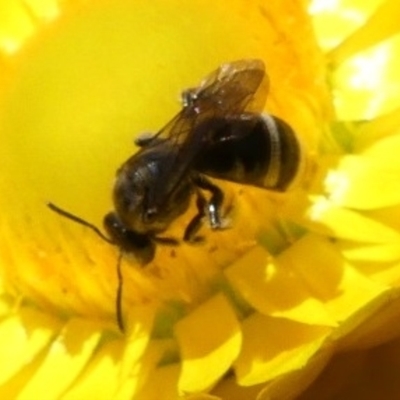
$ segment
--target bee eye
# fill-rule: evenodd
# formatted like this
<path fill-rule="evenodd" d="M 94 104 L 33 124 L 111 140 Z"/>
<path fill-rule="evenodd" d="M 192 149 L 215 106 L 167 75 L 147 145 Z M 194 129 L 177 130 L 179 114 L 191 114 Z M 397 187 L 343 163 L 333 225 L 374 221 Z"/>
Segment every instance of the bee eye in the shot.
<path fill-rule="evenodd" d="M 154 221 L 158 214 L 158 212 L 157 208 L 153 207 L 154 208 L 150 208 L 146 210 L 145 209 L 144 218 L 147 223 L 148 222 Z"/>

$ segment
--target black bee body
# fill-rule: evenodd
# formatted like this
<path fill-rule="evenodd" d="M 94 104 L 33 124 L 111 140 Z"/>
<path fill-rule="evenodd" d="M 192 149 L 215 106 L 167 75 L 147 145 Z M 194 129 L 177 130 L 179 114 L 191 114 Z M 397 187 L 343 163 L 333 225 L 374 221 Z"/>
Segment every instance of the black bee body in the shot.
<path fill-rule="evenodd" d="M 178 245 L 178 240 L 161 236 L 175 219 L 186 212 L 191 200 L 195 195 L 197 211 L 183 233 L 183 241 L 194 242 L 204 219 L 208 219 L 212 229 L 222 229 L 221 208 L 224 196 L 222 190 L 207 178 L 210 177 L 276 191 L 285 191 L 292 183 L 299 169 L 301 149 L 295 134 L 289 125 L 277 117 L 262 113 L 268 92 L 268 78 L 262 60 L 240 60 L 223 65 L 204 79 L 198 87 L 185 90 L 182 94 L 183 109 L 153 137 L 141 137 L 135 141 L 140 149 L 118 169 L 113 193 L 114 210 L 104 217 L 104 226 L 109 236 L 105 236 L 97 227 L 51 204 L 50 208 L 63 216 L 89 227 L 105 240 L 119 247 L 121 254 L 132 254 L 140 264 L 145 265 L 154 259 L 157 244 Z M 118 266 L 119 286 L 117 296 L 117 313 L 119 326 L 123 329 L 121 303 L 122 280 L 119 261 Z"/>
<path fill-rule="evenodd" d="M 246 114 L 234 119 L 226 120 L 220 131 L 215 133 L 216 139 L 215 143 L 209 144 L 205 150 L 200 153 L 194 166 L 196 170 L 210 177 L 276 191 L 285 191 L 290 185 L 297 174 L 300 161 L 300 148 L 299 143 L 291 127 L 281 119 L 268 114 Z M 240 135 L 235 133 L 241 131 Z"/>

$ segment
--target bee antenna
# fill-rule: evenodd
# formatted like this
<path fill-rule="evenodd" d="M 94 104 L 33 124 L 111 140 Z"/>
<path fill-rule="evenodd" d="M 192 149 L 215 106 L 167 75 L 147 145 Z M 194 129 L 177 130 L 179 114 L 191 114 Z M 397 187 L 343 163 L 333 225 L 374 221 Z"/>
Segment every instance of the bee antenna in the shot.
<path fill-rule="evenodd" d="M 116 311 L 117 323 L 119 328 L 123 333 L 125 328 L 123 319 L 122 310 L 122 297 L 123 287 L 122 264 L 122 260 L 123 252 L 120 250 L 117 263 L 117 272 L 118 284 L 116 298 Z M 60 208 L 54 204 L 48 201 L 47 205 L 50 209 L 58 214 L 75 222 L 91 229 L 101 238 L 105 241 L 109 243 L 114 245 L 115 243 L 107 237 L 94 225 L 86 221 L 81 218 L 66 211 Z"/>
<path fill-rule="evenodd" d="M 94 225 L 86 221 L 81 218 L 70 213 L 62 209 L 50 202 L 48 202 L 47 205 L 51 210 L 62 216 L 82 225 L 89 228 L 93 231 L 101 238 L 105 241 L 109 243 L 114 245 L 115 243 L 107 237 Z"/>
<path fill-rule="evenodd" d="M 123 285 L 122 264 L 122 259 L 123 253 L 121 250 L 118 257 L 117 267 L 117 271 L 118 285 L 116 297 L 116 313 L 118 326 L 121 332 L 124 332 L 125 328 L 124 323 L 122 309 L 122 303 Z"/>

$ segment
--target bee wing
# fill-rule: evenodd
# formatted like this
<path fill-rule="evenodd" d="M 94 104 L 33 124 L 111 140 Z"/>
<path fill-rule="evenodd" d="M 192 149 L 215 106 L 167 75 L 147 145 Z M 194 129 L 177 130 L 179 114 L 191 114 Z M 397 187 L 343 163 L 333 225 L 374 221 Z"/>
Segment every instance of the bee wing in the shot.
<path fill-rule="evenodd" d="M 161 140 L 168 142 L 168 147 L 171 154 L 157 178 L 160 184 L 150 188 L 148 195 L 149 207 L 160 208 L 173 192 L 192 167 L 193 161 L 208 143 L 205 139 L 207 132 L 207 120 L 241 114 L 245 111 L 262 112 L 267 96 L 269 83 L 264 64 L 261 60 L 241 60 L 230 63 L 224 64 L 205 78 L 197 88 L 185 91 L 186 101 L 182 110 L 153 137 L 154 142 L 150 142 L 150 146 Z"/>
<path fill-rule="evenodd" d="M 170 122 L 154 135 L 153 139 L 168 139 L 178 144 L 183 143 L 190 134 L 192 128 L 206 117 L 222 117 L 240 114 L 245 111 L 258 113 L 263 111 L 269 89 L 269 79 L 266 73 L 264 62 L 258 59 L 245 59 L 223 64 L 207 76 L 198 87 L 185 90 L 182 95 L 184 107 Z"/>
<path fill-rule="evenodd" d="M 269 88 L 269 81 L 263 61 L 256 59 L 247 60 L 247 59 L 224 64 L 205 78 L 198 87 L 187 91 L 189 97 L 188 106 L 196 109 L 198 113 L 213 109 L 213 113 L 217 116 L 222 116 L 241 113 L 245 111 L 252 112 L 261 112 L 265 104 Z"/>
<path fill-rule="evenodd" d="M 202 146 L 200 134 L 195 137 L 191 134 L 194 130 L 198 119 L 204 118 L 204 115 L 192 115 L 190 111 L 184 108 L 166 125 L 154 137 L 162 140 L 163 151 L 169 151 L 169 156 L 165 158 L 162 167 L 157 176 L 157 182 L 149 188 L 148 195 L 148 208 L 162 209 L 163 204 L 168 203 L 169 197 L 179 185 L 192 167 L 192 163 Z M 157 145 L 157 141 L 154 141 L 155 145 Z"/>

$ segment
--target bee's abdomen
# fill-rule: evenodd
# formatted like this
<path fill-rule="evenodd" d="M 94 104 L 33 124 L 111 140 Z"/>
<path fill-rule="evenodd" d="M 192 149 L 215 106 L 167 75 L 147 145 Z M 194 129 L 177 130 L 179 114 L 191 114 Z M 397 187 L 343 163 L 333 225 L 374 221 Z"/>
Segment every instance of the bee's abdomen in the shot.
<path fill-rule="evenodd" d="M 282 191 L 286 189 L 294 179 L 297 174 L 301 160 L 301 149 L 295 133 L 291 127 L 284 121 L 277 117 L 265 114 L 262 117 L 265 123 L 265 134 L 269 139 L 270 145 L 268 146 L 270 151 L 268 166 L 265 172 L 263 184 L 264 187 Z"/>
<path fill-rule="evenodd" d="M 298 170 L 300 159 L 300 147 L 295 134 L 291 127 L 281 119 L 270 115 L 249 114 L 241 117 L 227 119 L 225 125 L 213 134 L 214 140 L 212 144 L 208 145 L 198 158 L 196 162 L 195 169 L 212 177 L 249 185 L 280 191 L 284 191 L 294 179 Z"/>

